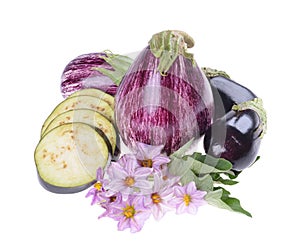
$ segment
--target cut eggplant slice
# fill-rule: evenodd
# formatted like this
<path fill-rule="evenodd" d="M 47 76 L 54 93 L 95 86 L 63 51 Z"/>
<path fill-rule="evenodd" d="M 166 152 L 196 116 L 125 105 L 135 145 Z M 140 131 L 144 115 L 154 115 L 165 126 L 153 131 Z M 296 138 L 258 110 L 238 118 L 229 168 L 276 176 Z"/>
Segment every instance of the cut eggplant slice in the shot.
<path fill-rule="evenodd" d="M 96 97 L 103 100 L 108 103 L 111 107 L 113 110 L 114 108 L 114 104 L 115 102 L 114 97 L 108 94 L 101 90 L 93 88 L 88 88 L 86 89 L 82 89 L 75 92 L 70 95 L 69 97 L 75 97 L 84 95 Z"/>
<path fill-rule="evenodd" d="M 99 129 L 103 132 L 105 137 L 108 141 L 110 144 L 112 150 L 112 154 L 114 154 L 115 149 L 117 140 L 116 139 L 116 134 L 115 129 L 112 123 L 106 118 L 98 112 L 93 110 L 87 109 L 76 109 L 74 110 L 70 110 L 66 112 L 60 114 L 53 119 L 42 135 L 43 137 L 48 132 L 54 128 L 64 124 L 75 122 L 79 122 L 88 124 Z"/>
<path fill-rule="evenodd" d="M 72 193 L 81 191 L 90 186 L 96 179 L 96 172 L 99 167 L 105 168 L 109 158 L 109 151 L 106 143 L 102 136 L 92 126 L 82 123 L 68 123 L 55 128 L 48 132 L 40 141 L 36 148 L 34 156 L 40 182 L 45 189 L 57 193 Z"/>
<path fill-rule="evenodd" d="M 70 110 L 79 109 L 91 109 L 96 111 L 100 113 L 105 116 L 108 120 L 113 122 L 114 120 L 114 113 L 113 109 L 109 106 L 110 105 L 103 100 L 102 100 L 96 97 L 88 96 L 79 96 L 75 97 L 71 97 L 66 99 L 56 106 L 56 107 L 53 111 L 48 117 L 44 123 L 42 127 L 41 134 L 42 135 L 52 120 L 57 116 L 62 113 Z"/>

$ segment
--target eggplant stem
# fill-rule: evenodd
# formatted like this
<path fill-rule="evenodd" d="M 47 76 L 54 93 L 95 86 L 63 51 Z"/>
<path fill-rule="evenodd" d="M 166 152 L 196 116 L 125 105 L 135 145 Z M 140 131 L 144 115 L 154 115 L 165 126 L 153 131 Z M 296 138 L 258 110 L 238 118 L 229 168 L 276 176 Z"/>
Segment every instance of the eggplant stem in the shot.
<path fill-rule="evenodd" d="M 260 119 L 261 123 L 259 127 L 263 130 L 262 131 L 260 135 L 260 138 L 264 138 L 263 137 L 266 132 L 267 128 L 267 118 L 266 111 L 263 106 L 263 103 L 261 98 L 255 98 L 252 100 L 248 101 L 238 104 L 232 106 L 232 110 L 237 111 L 241 111 L 249 109 L 254 110 L 258 115 Z"/>
<path fill-rule="evenodd" d="M 206 77 L 210 79 L 215 77 L 222 76 L 222 77 L 230 79 L 230 77 L 225 71 L 221 71 L 216 69 L 214 69 L 207 67 L 203 67 L 201 68 L 204 73 Z"/>
<path fill-rule="evenodd" d="M 105 56 L 101 56 L 101 58 L 105 60 L 113 69 L 114 70 L 109 70 L 104 68 L 96 67 L 92 68 L 92 69 L 97 71 L 108 77 L 117 85 L 119 85 L 123 77 L 129 68 L 133 61 L 132 59 L 126 56 L 115 54 L 108 50 L 103 51 L 107 55 Z"/>
<path fill-rule="evenodd" d="M 153 35 L 150 41 L 149 40 L 150 49 L 152 53 L 155 57 L 160 59 L 159 62 L 158 68 L 157 68 L 161 75 L 166 75 L 168 71 L 172 65 L 179 55 L 181 55 L 190 60 L 191 60 L 194 65 L 195 62 L 192 53 L 187 53 L 187 48 L 190 48 L 194 46 L 194 40 L 186 33 L 182 31 L 174 30 L 166 30 L 168 31 L 163 31 Z"/>

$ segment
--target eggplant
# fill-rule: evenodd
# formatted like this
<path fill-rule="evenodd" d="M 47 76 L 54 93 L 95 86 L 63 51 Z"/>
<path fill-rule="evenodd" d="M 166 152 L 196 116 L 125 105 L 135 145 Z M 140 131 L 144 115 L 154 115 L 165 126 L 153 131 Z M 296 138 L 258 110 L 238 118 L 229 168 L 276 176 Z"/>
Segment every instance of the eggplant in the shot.
<path fill-rule="evenodd" d="M 108 103 L 103 100 L 96 97 L 84 95 L 81 96 L 69 97 L 57 105 L 49 116 L 45 120 L 41 130 L 41 136 L 42 136 L 52 120 L 60 114 L 67 111 L 77 109 L 90 109 L 98 112 L 107 118 L 110 122 L 114 123 L 114 111 Z"/>
<path fill-rule="evenodd" d="M 61 113 L 54 118 L 41 136 L 44 136 L 50 131 L 55 128 L 64 124 L 71 123 L 79 122 L 87 124 L 95 128 L 99 129 L 103 134 L 103 138 L 108 141 L 109 147 L 113 155 L 117 145 L 117 137 L 115 129 L 112 123 L 106 118 L 98 112 L 93 110 L 87 109 L 74 109 Z"/>
<path fill-rule="evenodd" d="M 109 106 L 113 109 L 114 109 L 114 105 L 115 101 L 114 102 L 114 97 L 108 94 L 101 90 L 93 88 L 86 88 L 77 91 L 71 94 L 68 98 L 82 96 L 91 96 L 96 97 L 104 101 L 109 104 Z"/>
<path fill-rule="evenodd" d="M 207 79 L 204 74 L 198 66 L 191 53 L 187 52 L 187 48 L 193 47 L 194 43 L 193 39 L 187 34 L 181 31 L 173 31 L 169 30 L 154 34 L 148 44 L 139 54 L 123 78 L 115 97 L 115 119 L 117 127 L 125 145 L 134 150 L 137 142 L 153 145 L 164 145 L 164 152 L 169 154 L 175 151 L 191 139 L 201 137 L 211 124 L 214 106 L 212 92 Z"/>
<path fill-rule="evenodd" d="M 241 104 L 241 103 L 255 99 L 257 97 L 251 90 L 244 86 L 232 80 L 226 72 L 204 67 L 202 69 L 209 81 L 211 87 L 214 98 L 215 107 L 214 114 L 214 121 L 222 117 L 228 112 L 232 109 L 233 105 Z"/>
<path fill-rule="evenodd" d="M 266 131 L 266 112 L 262 105 L 262 101 L 259 97 L 249 101 L 233 106 L 232 110 L 227 113 L 221 118 L 217 119 L 207 131 L 204 137 L 204 149 L 206 153 L 214 157 L 228 159 L 232 164 L 232 169 L 235 171 L 241 171 L 250 166 L 256 161 L 257 156 L 261 142 L 261 140 Z"/>
<path fill-rule="evenodd" d="M 84 54 L 77 57 L 68 63 L 63 72 L 61 78 L 61 92 L 64 98 L 68 97 L 68 96 L 76 91 L 87 88 L 94 88 L 99 89 L 111 95 L 115 95 L 119 83 L 132 62 L 131 58 L 125 56 L 113 54 L 107 51 L 105 52 Z"/>
<path fill-rule="evenodd" d="M 50 131 L 41 139 L 36 147 L 34 154 L 35 162 L 39 180 L 42 186 L 47 190 L 56 193 L 73 193 L 81 191 L 87 188 L 96 181 L 96 173 L 99 167 L 104 168 L 109 160 L 111 152 L 111 146 L 101 130 L 87 124 L 78 122 L 69 123 L 56 127 Z"/>

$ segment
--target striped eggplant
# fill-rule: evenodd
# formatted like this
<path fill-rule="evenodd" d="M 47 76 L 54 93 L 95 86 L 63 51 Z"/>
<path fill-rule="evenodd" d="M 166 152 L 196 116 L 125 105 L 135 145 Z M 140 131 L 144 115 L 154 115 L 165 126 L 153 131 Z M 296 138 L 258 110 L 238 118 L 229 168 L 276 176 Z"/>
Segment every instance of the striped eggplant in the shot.
<path fill-rule="evenodd" d="M 101 90 L 109 94 L 114 95 L 116 94 L 117 88 L 123 76 L 131 64 L 132 63 L 132 59 L 128 57 L 120 55 L 112 54 L 111 52 L 105 51 L 106 52 L 84 54 L 77 57 L 68 63 L 63 72 L 61 78 L 61 92 L 64 98 L 68 97 L 70 95 L 76 91 L 87 88 L 96 88 Z"/>
<path fill-rule="evenodd" d="M 214 108 L 212 92 L 207 79 L 202 71 L 198 66 L 192 54 L 186 50 L 194 46 L 194 40 L 187 34 L 181 31 L 172 31 L 168 30 L 159 33 L 152 36 L 148 46 L 143 49 L 136 58 L 122 80 L 115 97 L 115 116 L 116 124 L 124 143 L 134 151 L 136 142 L 140 142 L 152 145 L 164 145 L 164 151 L 168 154 L 172 153 L 193 138 L 198 138 L 203 135 L 210 125 Z"/>

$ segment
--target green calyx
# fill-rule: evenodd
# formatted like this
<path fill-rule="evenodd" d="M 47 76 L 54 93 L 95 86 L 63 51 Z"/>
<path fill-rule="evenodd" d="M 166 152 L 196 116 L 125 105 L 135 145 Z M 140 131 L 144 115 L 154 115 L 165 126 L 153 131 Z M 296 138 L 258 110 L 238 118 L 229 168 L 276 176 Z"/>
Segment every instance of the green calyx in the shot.
<path fill-rule="evenodd" d="M 105 56 L 101 56 L 101 58 L 105 60 L 114 70 L 109 70 L 105 68 L 96 67 L 92 69 L 98 71 L 108 77 L 117 85 L 119 85 L 123 77 L 133 62 L 134 61 L 130 58 L 126 56 L 115 54 L 114 54 L 110 51 L 107 50 L 103 52 L 107 55 Z"/>
<path fill-rule="evenodd" d="M 206 77 L 210 79 L 211 78 L 220 76 L 230 79 L 230 77 L 226 72 L 215 69 L 214 69 L 207 67 L 203 67 L 201 68 L 204 73 Z"/>
<path fill-rule="evenodd" d="M 163 75 L 167 75 L 166 74 L 178 56 L 181 55 L 190 60 L 191 60 L 194 65 L 194 61 L 193 54 L 187 52 L 187 48 L 190 48 L 194 46 L 194 40 L 186 33 L 182 31 L 174 30 L 167 30 L 153 35 L 150 41 L 149 40 L 150 49 L 152 53 L 155 57 L 159 59 L 158 71 Z"/>
<path fill-rule="evenodd" d="M 261 132 L 260 138 L 262 138 L 266 132 L 267 128 L 267 118 L 266 111 L 263 106 L 263 103 L 261 98 L 255 98 L 255 99 L 241 103 L 242 104 L 233 105 L 232 110 L 239 111 L 241 111 L 249 109 L 254 110 L 258 115 L 260 119 L 261 123 L 259 128 L 263 129 L 262 130 L 262 134 Z"/>

